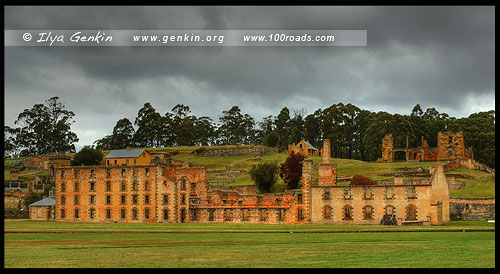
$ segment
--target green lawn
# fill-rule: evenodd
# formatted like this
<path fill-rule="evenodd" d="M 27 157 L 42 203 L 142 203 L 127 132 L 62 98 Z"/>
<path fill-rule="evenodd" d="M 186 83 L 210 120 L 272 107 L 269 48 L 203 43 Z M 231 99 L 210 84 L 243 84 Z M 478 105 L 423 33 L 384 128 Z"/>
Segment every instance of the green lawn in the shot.
<path fill-rule="evenodd" d="M 238 231 L 245 231 L 308 232 L 349 231 L 386 231 L 395 230 L 399 231 L 403 230 L 407 231 L 424 230 L 476 230 L 485 229 L 490 230 L 495 228 L 495 224 L 484 221 L 453 221 L 441 226 L 395 226 L 373 225 L 327 225 L 323 224 L 309 225 L 277 224 L 219 224 L 215 223 L 211 224 L 183 223 L 107 223 L 55 222 L 33 221 L 25 219 L 6 219 L 4 222 L 4 229 L 6 232 L 25 231 L 29 232 L 52 231 L 91 231 L 98 232 L 121 231 L 140 231 L 144 232 L 153 231 L 221 231 L 225 232 Z"/>
<path fill-rule="evenodd" d="M 362 226 L 256 225 L 172 224 L 74 224 L 5 220 L 5 230 L 62 228 L 69 229 L 102 229 L 102 233 L 4 233 L 4 260 L 6 268 L 19 267 L 103 267 L 122 268 L 137 267 L 226 268 L 283 267 L 300 268 L 304 267 L 371 268 L 399 268 L 403 267 L 416 268 L 440 268 L 444 267 L 477 268 L 495 268 L 495 232 L 435 232 L 351 233 L 291 233 L 287 230 L 292 229 L 296 232 L 315 232 L 322 229 L 356 230 L 362 227 L 383 230 L 382 226 Z M 495 226 L 486 222 L 453 222 L 445 226 L 425 228 L 490 228 Z M 150 231 L 161 229 L 188 231 L 199 230 L 200 233 L 125 233 L 131 229 Z M 117 230 L 122 229 L 121 233 L 106 231 L 110 229 Z M 203 233 L 202 231 L 213 232 L 219 233 Z M 246 233 L 234 233 L 239 230 Z M 270 233 L 271 231 L 288 233 Z M 449 258 L 461 258 L 456 260 Z"/>

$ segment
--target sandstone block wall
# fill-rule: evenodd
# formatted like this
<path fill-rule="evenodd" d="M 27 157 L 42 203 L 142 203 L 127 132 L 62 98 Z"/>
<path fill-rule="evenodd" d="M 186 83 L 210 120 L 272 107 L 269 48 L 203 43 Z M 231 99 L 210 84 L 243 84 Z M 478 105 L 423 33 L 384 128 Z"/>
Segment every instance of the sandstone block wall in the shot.
<path fill-rule="evenodd" d="M 93 167 L 79 167 L 63 168 L 57 169 L 56 176 L 56 219 L 61 222 L 70 221 L 97 222 L 152 222 L 156 221 L 156 211 L 154 205 L 154 198 L 156 191 L 155 184 L 156 169 L 152 166 L 145 166 L 133 168 L 91 166 Z M 126 219 L 121 219 L 121 209 L 125 209 Z M 132 219 L 133 210 L 137 212 L 137 220 Z M 122 205 L 121 196 L 125 195 L 125 203 Z M 61 218 L 62 208 L 65 212 L 65 218 Z M 133 203 L 134 196 L 137 196 L 137 204 Z M 122 182 L 125 182 L 125 189 L 121 190 Z M 110 218 L 108 218 L 107 213 L 108 208 L 111 212 Z M 75 209 L 78 209 L 78 218 L 75 217 Z M 147 209 L 149 212 L 149 218 L 145 217 Z M 94 219 L 91 215 L 92 210 L 94 211 Z M 146 175 L 146 169 L 150 171 Z M 134 189 L 134 183 L 137 185 Z"/>
<path fill-rule="evenodd" d="M 314 186 L 312 189 L 312 223 L 319 223 L 346 224 L 380 224 L 381 220 L 385 213 L 386 207 L 390 206 L 394 207 L 394 213 L 399 222 L 407 222 L 407 207 L 411 205 L 415 206 L 417 211 L 416 221 L 422 221 L 426 225 L 430 225 L 430 194 L 429 196 L 430 185 L 421 185 L 415 186 L 416 196 L 413 198 L 408 196 L 408 187 L 414 187 L 410 185 L 394 185 L 392 186 L 372 186 L 368 187 L 360 186 L 342 186 L 326 187 Z M 344 207 L 350 206 L 352 210 L 352 219 L 346 219 L 344 215 Z M 373 210 L 372 218 L 365 218 L 364 209 L 367 206 L 371 206 Z M 332 213 L 332 217 L 328 219 L 325 218 L 325 207 L 331 207 Z M 330 199 L 325 199 L 325 191 L 329 192 Z"/>
<path fill-rule="evenodd" d="M 495 198 L 462 198 L 450 197 L 450 220 L 486 220 L 495 218 Z"/>
<path fill-rule="evenodd" d="M 28 196 L 27 195 L 27 193 L 13 193 L 5 192 L 4 195 L 4 208 L 15 208 L 20 209 L 25 208 L 23 201 L 24 197 Z"/>
<path fill-rule="evenodd" d="M 261 156 L 265 155 L 268 151 L 266 148 L 258 147 L 243 147 L 241 148 L 209 148 L 202 151 L 198 154 L 205 156 L 245 156 L 249 155 L 256 156 Z"/>
<path fill-rule="evenodd" d="M 394 160 L 393 153 L 393 149 L 394 143 L 392 134 L 386 134 L 382 140 L 382 156 L 381 161 L 388 162 L 393 162 Z"/>
<path fill-rule="evenodd" d="M 35 221 L 44 221 L 55 220 L 53 207 L 45 206 L 33 206 L 29 208 L 29 212 L 30 220 Z"/>
<path fill-rule="evenodd" d="M 460 131 L 456 133 L 450 132 L 438 132 L 437 149 L 437 161 L 446 160 L 465 159 L 465 152 L 463 132 Z"/>

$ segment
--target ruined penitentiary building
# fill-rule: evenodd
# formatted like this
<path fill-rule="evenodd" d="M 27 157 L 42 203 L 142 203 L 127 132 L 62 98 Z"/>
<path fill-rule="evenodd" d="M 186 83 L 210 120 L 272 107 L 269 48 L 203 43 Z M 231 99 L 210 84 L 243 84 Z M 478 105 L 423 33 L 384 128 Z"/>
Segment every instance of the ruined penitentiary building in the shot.
<path fill-rule="evenodd" d="M 406 139 L 406 148 L 395 148 L 393 136 L 392 134 L 386 134 L 382 140 L 382 157 L 377 159 L 377 162 L 394 162 L 396 153 L 405 153 L 405 161 L 449 161 L 448 165 L 459 167 L 462 166 L 470 169 L 479 170 L 494 174 L 495 170 L 485 165 L 474 160 L 474 154 L 472 148 L 466 149 L 464 143 L 464 136 L 462 131 L 457 132 L 438 132 L 437 147 L 431 148 L 422 136 L 421 146 L 415 147 L 408 147 L 408 136 Z"/>
<path fill-rule="evenodd" d="M 367 186 L 338 186 L 336 165 L 332 164 L 329 153 L 324 153 L 318 167 L 318 177 L 313 180 L 313 160 L 306 158 L 303 163 L 303 174 L 301 189 L 288 190 L 283 193 L 258 195 L 256 191 L 244 191 L 237 188 L 223 189 L 209 186 L 207 182 L 207 171 L 205 167 L 172 162 L 154 161 L 146 165 L 114 165 L 114 158 L 108 165 L 92 166 L 68 166 L 56 168 L 56 221 L 69 222 L 181 223 L 185 222 L 202 223 L 255 223 L 278 224 L 379 224 L 416 225 L 438 225 L 449 221 L 449 198 L 448 187 L 442 167 L 439 163 L 429 179 L 420 182 L 406 181 L 401 177 L 396 177 L 393 182 Z M 134 161 L 135 157 L 150 157 L 143 151 L 131 151 L 130 155 L 124 152 L 112 153 L 113 157 L 129 157 L 128 164 Z M 329 152 L 330 140 L 324 140 L 323 151 Z"/>
<path fill-rule="evenodd" d="M 465 149 L 463 131 L 454 133 L 452 132 L 438 132 L 437 148 L 430 148 L 426 140 L 422 137 L 421 146 L 410 148 L 408 145 L 408 136 L 406 139 L 406 148 L 395 148 L 392 134 L 386 134 L 382 140 L 382 157 L 377 160 L 380 162 L 394 162 L 396 153 L 403 152 L 406 160 L 429 161 L 465 160 L 469 159 L 474 160 L 473 151 L 471 148 Z"/>

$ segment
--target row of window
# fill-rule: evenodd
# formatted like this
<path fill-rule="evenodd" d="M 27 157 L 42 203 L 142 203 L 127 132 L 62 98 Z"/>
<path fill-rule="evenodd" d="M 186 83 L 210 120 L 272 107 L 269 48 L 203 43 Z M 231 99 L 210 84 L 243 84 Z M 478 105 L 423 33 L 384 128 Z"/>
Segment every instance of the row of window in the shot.
<path fill-rule="evenodd" d="M 133 181 L 132 184 L 132 191 L 139 191 L 140 187 L 140 183 L 137 181 Z M 109 192 L 112 191 L 112 182 L 108 181 L 105 184 L 105 191 Z M 92 181 L 90 182 L 89 183 L 89 191 L 96 191 L 96 182 Z M 78 182 L 74 182 L 73 187 L 73 191 L 75 192 L 79 192 L 80 190 L 80 183 Z M 120 191 L 127 191 L 127 182 L 123 181 L 122 181 L 120 185 Z M 145 181 L 144 184 L 144 190 L 147 191 L 151 191 L 151 184 L 149 181 Z M 62 192 L 66 192 L 66 183 L 62 182 L 60 185 L 60 191 Z M 182 181 L 180 187 L 181 190 L 186 190 L 187 188 L 187 183 L 184 181 Z M 196 187 L 196 183 L 191 183 L 191 188 L 193 191 Z"/>
<path fill-rule="evenodd" d="M 89 178 L 96 178 L 96 170 L 94 169 L 90 169 L 89 172 Z M 80 178 L 80 170 L 78 169 L 74 169 L 73 172 L 73 177 L 76 178 Z M 150 168 L 145 168 L 144 171 L 144 175 L 148 177 L 150 176 Z M 126 177 L 127 170 L 126 168 L 122 168 L 121 173 L 121 177 Z M 66 170 L 62 169 L 60 175 L 61 178 L 66 178 Z M 138 169 L 133 168 L 132 171 L 133 176 L 136 177 L 138 176 Z M 106 175 L 107 177 L 111 177 L 111 169 L 107 167 L 106 171 Z M 134 164 L 136 164 L 135 160 L 134 159 Z M 109 165 L 109 159 L 108 161 L 107 159 L 108 163 Z M 115 163 L 116 165 L 116 161 L 115 159 Z M 128 161 L 127 159 L 127 163 L 128 165 Z"/>
<path fill-rule="evenodd" d="M 95 219 L 97 214 L 97 212 L 95 208 L 91 208 L 88 210 L 87 217 L 89 219 Z M 138 220 L 139 218 L 139 211 L 136 207 L 131 210 L 131 219 L 134 220 Z M 75 208 L 73 212 L 73 218 L 78 219 L 82 218 L 81 217 L 80 210 L 79 208 Z M 121 208 L 120 211 L 120 219 L 124 219 L 123 220 L 127 219 L 127 211 L 125 208 Z M 150 220 L 150 209 L 145 207 L 144 212 L 144 219 L 148 220 L 149 218 Z M 110 208 L 106 208 L 106 219 L 112 219 L 112 211 Z M 63 219 L 67 218 L 66 213 L 66 209 L 62 208 L 60 211 L 60 218 Z M 164 209 L 164 216 L 168 218 L 168 209 Z M 165 213 L 166 212 L 167 216 Z"/>
<path fill-rule="evenodd" d="M 131 195 L 131 198 L 132 204 L 139 204 L 139 195 L 135 194 L 136 195 Z M 96 204 L 96 195 L 88 195 L 89 199 L 88 200 L 90 205 L 92 205 Z M 73 205 L 80 205 L 80 195 L 74 195 L 73 198 Z M 112 204 L 112 196 L 110 195 L 106 195 L 105 198 L 105 204 L 110 205 Z M 147 194 L 145 195 L 144 196 L 144 203 L 146 204 L 150 204 L 151 202 L 151 195 Z M 62 205 L 66 205 L 66 196 L 62 195 L 60 197 L 60 204 Z M 120 204 L 124 205 L 125 203 L 126 205 L 126 195 L 121 195 L 120 198 Z"/>
<path fill-rule="evenodd" d="M 417 194 L 415 186 L 407 186 L 406 189 L 406 194 L 408 199 L 415 199 L 417 198 Z M 393 187 L 385 187 L 384 196 L 384 198 L 389 200 L 391 199 L 395 199 L 395 193 Z M 374 193 L 372 188 L 370 187 L 364 187 L 364 194 L 363 199 L 368 200 L 369 200 L 373 199 Z M 352 189 L 348 187 L 344 188 L 343 189 L 343 199 L 346 200 L 352 200 Z M 331 195 L 330 190 L 325 189 L 323 193 L 323 200 L 329 200 L 331 199 Z"/>
<path fill-rule="evenodd" d="M 131 187 L 132 185 L 132 191 L 139 191 L 140 187 L 140 183 L 137 181 L 133 181 Z M 96 191 L 96 182 L 92 181 L 88 183 L 89 188 L 89 191 Z M 112 191 L 112 184 L 110 181 L 106 181 L 105 191 L 110 192 Z M 73 191 L 75 192 L 79 192 L 80 190 L 80 183 L 76 181 L 73 185 Z M 128 182 L 122 181 L 120 185 L 120 191 L 127 191 L 127 183 Z M 144 184 L 144 190 L 147 191 L 151 191 L 151 184 L 149 181 L 145 181 Z M 60 184 L 60 192 L 66 192 L 66 182 L 65 184 L 64 182 Z"/>
<path fill-rule="evenodd" d="M 406 213 L 405 220 L 417 220 L 417 210 L 416 206 L 412 205 L 407 205 L 405 212 Z M 374 220 L 374 210 L 373 206 L 368 205 L 363 207 L 362 211 L 362 215 L 363 219 L 368 220 Z M 345 205 L 342 209 L 342 220 L 353 220 L 353 208 L 349 205 Z M 332 219 L 332 206 L 324 206 L 323 211 L 323 219 Z M 384 210 L 386 215 L 396 215 L 396 207 L 389 205 L 387 205 Z"/>
<path fill-rule="evenodd" d="M 131 194 L 131 201 L 133 205 L 139 204 L 139 195 L 135 194 Z M 162 204 L 166 205 L 169 204 L 170 199 L 169 198 L 169 194 L 162 194 Z M 73 205 L 80 205 L 80 195 L 73 195 Z M 112 195 L 105 195 L 105 205 L 112 205 Z M 186 197 L 187 197 L 185 193 L 181 193 L 180 198 L 180 204 L 185 206 L 186 202 Z M 151 204 L 151 195 L 145 193 L 144 198 L 144 204 Z M 96 195 L 90 195 L 88 200 L 90 205 L 96 204 Z M 120 204 L 124 206 L 127 202 L 127 195 L 120 195 Z M 61 194 L 60 199 L 60 205 L 66 205 L 66 196 Z"/>
<path fill-rule="evenodd" d="M 405 210 L 406 216 L 405 220 L 417 220 L 417 208 L 413 205 L 408 205 Z M 374 210 L 373 206 L 368 205 L 363 207 L 362 214 L 363 219 L 368 220 L 374 220 Z M 353 220 L 353 208 L 349 205 L 347 205 L 342 208 L 342 220 Z M 325 206 L 323 209 L 323 218 L 327 220 L 332 218 L 332 206 Z M 225 209 L 223 213 L 223 217 L 225 221 L 232 221 L 233 218 L 232 209 Z M 241 214 L 241 221 L 249 221 L 250 217 L 250 209 L 242 209 Z M 260 221 L 267 221 L 268 217 L 268 209 L 259 209 Z M 389 205 L 385 207 L 385 214 L 390 215 L 396 215 L 396 210 L 394 206 Z M 214 221 L 216 209 L 208 209 L 208 221 Z M 285 209 L 279 209 L 277 216 L 278 221 L 283 221 L 286 211 Z M 297 212 L 297 220 L 301 221 L 304 220 L 304 216 L 303 209 L 299 208 Z M 198 210 L 193 209 L 191 212 L 191 220 L 196 221 L 198 220 Z"/>
<path fill-rule="evenodd" d="M 234 217 L 233 216 L 233 209 L 224 209 L 223 213 L 223 217 L 224 221 L 232 221 Z M 268 221 L 268 213 L 269 209 L 264 209 L 259 209 L 259 221 Z M 242 221 L 250 221 L 250 209 L 241 209 L 241 214 L 240 216 Z M 215 221 L 216 209 L 208 209 L 208 221 Z M 278 209 L 277 220 L 280 221 L 284 221 L 284 217 L 287 209 Z M 191 213 L 191 221 L 198 221 L 198 210 L 192 208 Z"/>

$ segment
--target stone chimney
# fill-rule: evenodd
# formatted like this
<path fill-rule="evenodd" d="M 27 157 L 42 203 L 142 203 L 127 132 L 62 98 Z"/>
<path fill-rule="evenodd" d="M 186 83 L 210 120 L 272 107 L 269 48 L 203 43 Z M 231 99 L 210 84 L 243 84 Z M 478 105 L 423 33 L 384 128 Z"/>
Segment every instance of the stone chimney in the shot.
<path fill-rule="evenodd" d="M 311 211 L 310 213 L 311 208 L 310 201 L 311 203 L 311 198 L 312 178 L 312 172 L 313 160 L 309 158 L 305 158 L 303 161 L 302 165 L 302 190 L 301 188 L 303 195 L 303 212 L 304 220 L 308 221 L 309 223 L 311 220 Z"/>
<path fill-rule="evenodd" d="M 322 154 L 322 163 L 318 167 L 318 185 L 323 186 L 336 186 L 336 164 L 330 163 L 331 161 L 330 139 L 324 139 L 323 143 Z"/>
<path fill-rule="evenodd" d="M 322 163 L 330 163 L 331 157 L 330 140 L 331 139 L 324 139 L 323 141 L 322 158 Z"/>

